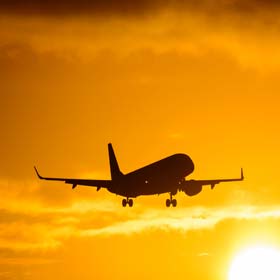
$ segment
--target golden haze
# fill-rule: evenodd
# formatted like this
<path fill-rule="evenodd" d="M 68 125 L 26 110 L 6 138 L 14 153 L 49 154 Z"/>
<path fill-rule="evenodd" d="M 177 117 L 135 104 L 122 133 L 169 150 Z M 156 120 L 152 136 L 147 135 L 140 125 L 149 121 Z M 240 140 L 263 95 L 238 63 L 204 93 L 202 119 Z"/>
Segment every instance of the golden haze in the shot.
<path fill-rule="evenodd" d="M 0 55 L 1 128 L 0 153 L 0 279 L 91 279 L 149 278 L 169 279 L 175 275 L 177 279 L 225 279 L 233 256 L 242 248 L 255 243 L 266 243 L 278 247 L 280 210 L 278 205 L 280 193 L 278 183 L 279 133 L 279 34 L 278 6 L 265 4 L 260 1 L 251 1 L 247 10 L 235 0 L 230 7 L 224 0 L 220 8 L 208 0 L 202 6 L 188 5 L 178 6 L 170 0 L 166 6 L 160 1 L 150 6 L 128 7 L 126 2 L 122 1 L 123 8 L 106 10 L 106 6 L 93 6 L 87 14 L 81 8 L 78 13 L 61 11 L 40 13 L 37 8 L 22 12 L 20 7 L 13 9 L 1 6 Z M 165 196 L 138 197 L 132 209 L 121 209 L 120 198 L 103 191 L 97 192 L 92 188 L 79 187 L 73 191 L 64 184 L 39 182 L 35 176 L 32 167 L 38 165 L 42 173 L 48 175 L 76 177 L 110 178 L 106 146 L 109 141 L 113 143 L 122 171 L 127 172 L 176 152 L 187 153 L 193 158 L 196 168 L 191 178 L 202 179 L 239 176 L 239 167 L 244 166 L 246 181 L 241 183 L 221 184 L 212 191 L 207 187 L 199 195 L 191 198 L 179 193 L 177 209 L 164 209 Z"/>

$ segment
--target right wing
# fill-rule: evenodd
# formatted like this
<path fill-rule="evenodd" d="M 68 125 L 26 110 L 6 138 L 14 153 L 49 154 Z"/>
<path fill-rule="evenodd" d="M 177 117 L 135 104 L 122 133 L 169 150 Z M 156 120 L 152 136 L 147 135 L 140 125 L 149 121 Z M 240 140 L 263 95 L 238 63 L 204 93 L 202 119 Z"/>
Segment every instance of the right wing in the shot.
<path fill-rule="evenodd" d="M 109 188 L 111 185 L 112 180 L 100 180 L 84 179 L 80 179 L 62 178 L 44 177 L 40 175 L 38 171 L 34 165 L 34 168 L 39 179 L 57 181 L 63 181 L 67 184 L 72 184 L 72 189 L 73 189 L 78 185 L 94 187 L 97 187 L 97 191 L 101 188 Z"/>
<path fill-rule="evenodd" d="M 218 184 L 222 182 L 228 182 L 239 181 L 243 181 L 244 179 L 243 170 L 241 167 L 241 171 L 240 178 L 224 179 L 201 180 L 190 180 L 185 182 L 190 182 L 194 184 L 197 184 L 202 186 L 207 185 L 211 185 L 212 190 L 214 188 L 216 184 Z"/>
<path fill-rule="evenodd" d="M 204 185 L 211 185 L 211 189 L 213 189 L 214 188 L 216 184 L 218 184 L 222 182 L 227 182 L 240 181 L 244 180 L 243 170 L 241 167 L 241 174 L 239 178 L 226 179 L 198 180 L 186 180 L 182 182 L 181 183 L 181 187 L 178 189 L 186 193 L 187 195 L 192 196 L 197 194 L 201 192 Z"/>

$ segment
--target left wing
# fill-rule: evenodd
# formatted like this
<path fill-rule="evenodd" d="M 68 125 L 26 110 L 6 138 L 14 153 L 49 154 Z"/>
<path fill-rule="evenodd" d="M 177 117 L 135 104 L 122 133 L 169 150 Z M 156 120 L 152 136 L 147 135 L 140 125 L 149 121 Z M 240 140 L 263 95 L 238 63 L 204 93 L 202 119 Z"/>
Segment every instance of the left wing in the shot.
<path fill-rule="evenodd" d="M 34 167 L 34 168 L 39 179 L 57 181 L 63 181 L 67 184 L 72 184 L 72 189 L 73 189 L 78 185 L 88 186 L 93 187 L 97 187 L 97 191 L 101 188 L 106 188 L 110 187 L 111 183 L 111 180 L 99 180 L 85 179 L 81 179 L 63 178 L 46 177 L 42 177 L 39 173 L 35 166 Z"/>

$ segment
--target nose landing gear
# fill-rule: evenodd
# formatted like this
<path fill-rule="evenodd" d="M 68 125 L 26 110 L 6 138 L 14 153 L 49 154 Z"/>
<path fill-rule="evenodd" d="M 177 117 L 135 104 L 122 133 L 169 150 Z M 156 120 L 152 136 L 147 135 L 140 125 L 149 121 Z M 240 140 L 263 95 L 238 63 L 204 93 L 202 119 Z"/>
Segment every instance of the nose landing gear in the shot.
<path fill-rule="evenodd" d="M 127 203 L 129 206 L 130 207 L 134 206 L 133 205 L 133 200 L 128 198 L 124 199 L 122 201 L 122 206 L 125 207 L 126 207 Z"/>

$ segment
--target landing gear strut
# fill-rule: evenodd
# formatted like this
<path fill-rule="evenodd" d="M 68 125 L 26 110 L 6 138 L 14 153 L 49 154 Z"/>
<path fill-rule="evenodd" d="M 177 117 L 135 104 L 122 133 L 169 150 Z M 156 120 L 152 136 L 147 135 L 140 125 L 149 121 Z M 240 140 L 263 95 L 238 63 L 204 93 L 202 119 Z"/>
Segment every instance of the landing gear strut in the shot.
<path fill-rule="evenodd" d="M 172 199 L 172 195 L 170 192 L 170 199 L 167 199 L 166 202 L 166 207 L 170 207 L 171 204 L 174 208 L 175 207 L 177 206 L 177 200 L 176 199 Z"/>
<path fill-rule="evenodd" d="M 130 207 L 134 206 L 133 205 L 133 200 L 128 198 L 124 199 L 122 201 L 122 206 L 125 207 L 126 207 L 127 203 L 129 206 Z"/>

